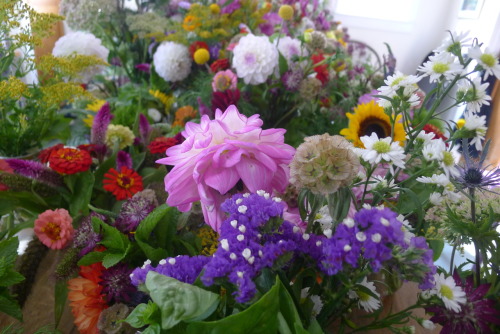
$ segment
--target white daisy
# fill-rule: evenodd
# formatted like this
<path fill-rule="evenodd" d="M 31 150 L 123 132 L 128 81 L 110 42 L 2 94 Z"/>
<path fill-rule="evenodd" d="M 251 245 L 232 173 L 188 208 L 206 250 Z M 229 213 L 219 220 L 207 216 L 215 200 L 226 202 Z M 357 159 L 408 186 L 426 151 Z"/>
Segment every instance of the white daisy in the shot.
<path fill-rule="evenodd" d="M 487 129 L 486 124 L 486 116 L 478 116 L 468 112 L 464 114 L 465 121 L 464 128 L 468 130 L 475 131 L 475 137 L 470 141 L 470 145 L 474 145 L 477 151 L 482 151 L 482 142 L 485 137 Z"/>
<path fill-rule="evenodd" d="M 405 165 L 404 161 L 405 157 L 404 150 L 397 141 L 391 143 L 392 138 L 388 137 L 379 139 L 376 133 L 373 132 L 370 136 L 364 136 L 359 139 L 364 143 L 365 149 L 356 148 L 355 151 L 358 155 L 366 161 L 372 164 L 378 164 L 382 161 L 391 163 L 396 166 L 404 169 Z"/>
<path fill-rule="evenodd" d="M 428 133 L 422 130 L 417 135 L 416 139 L 419 141 L 423 142 L 424 145 L 428 144 L 434 138 L 435 134 L 431 132 Z"/>
<path fill-rule="evenodd" d="M 453 311 L 457 313 L 461 311 L 461 307 L 460 304 L 464 304 L 466 301 L 466 295 L 460 286 L 457 286 L 452 276 L 446 277 L 442 274 L 435 274 L 434 277 L 435 281 L 435 285 L 434 290 L 437 296 L 441 298 L 444 303 L 446 308 Z"/>
<path fill-rule="evenodd" d="M 379 95 L 387 96 L 388 98 L 392 98 L 396 96 L 401 87 L 403 88 L 402 93 L 404 98 L 408 100 L 412 106 L 416 106 L 420 103 L 418 95 L 414 94 L 418 89 L 417 83 L 423 78 L 418 76 L 412 75 L 406 75 L 398 71 L 393 75 L 388 77 L 384 82 L 386 85 L 379 88 Z M 381 107 L 386 108 L 391 105 L 390 101 L 385 99 L 379 99 L 377 102 Z"/>
<path fill-rule="evenodd" d="M 461 64 L 457 62 L 457 58 L 451 54 L 446 52 L 442 52 L 429 57 L 429 61 L 426 62 L 418 68 L 419 71 L 424 73 L 425 76 L 430 76 L 429 80 L 431 83 L 438 80 L 443 76 L 448 80 L 452 80 L 456 75 L 460 75 L 463 71 L 463 68 Z"/>
<path fill-rule="evenodd" d="M 309 295 L 309 297 L 313 304 L 312 312 L 312 316 L 316 316 L 320 313 L 322 309 L 324 304 L 321 300 L 320 296 L 316 295 L 310 295 L 309 294 L 309 288 L 305 288 L 301 290 L 301 300 L 305 300 L 308 296 Z"/>
<path fill-rule="evenodd" d="M 376 298 L 371 295 L 364 292 L 359 289 L 351 290 L 348 293 L 349 298 L 354 299 L 358 299 L 358 305 L 368 312 L 373 312 L 380 308 L 381 304 L 379 299 L 381 295 L 377 292 L 373 282 L 368 282 L 366 276 L 360 284 L 357 284 L 364 287 L 370 290 L 378 298 Z"/>
<path fill-rule="evenodd" d="M 323 231 L 327 229 L 331 229 L 332 227 L 333 218 L 330 215 L 328 205 L 327 207 L 326 205 L 321 208 L 320 209 L 316 215 L 315 220 L 315 221 L 319 222 Z"/>
<path fill-rule="evenodd" d="M 494 75 L 498 79 L 500 79 L 500 66 L 499 61 L 494 54 L 489 52 L 488 48 L 485 48 L 484 54 L 481 50 L 479 46 L 472 47 L 474 48 L 469 48 L 468 52 L 469 56 L 477 61 L 485 70 L 484 79 L 485 81 L 489 75 Z"/>
<path fill-rule="evenodd" d="M 434 184 L 439 185 L 445 187 L 450 183 L 449 178 L 444 174 L 434 174 L 430 177 L 422 176 L 417 178 L 416 181 L 427 184 Z"/>
<path fill-rule="evenodd" d="M 464 47 L 469 47 L 471 43 L 467 43 L 472 39 L 468 37 L 469 31 L 460 33 L 454 32 L 450 32 L 450 36 L 445 39 L 439 47 L 434 50 L 434 52 L 445 52 L 454 53 L 454 51 L 460 51 Z"/>
<path fill-rule="evenodd" d="M 437 192 L 434 192 L 430 194 L 429 199 L 430 203 L 436 206 L 437 206 L 441 204 L 443 200 L 443 195 Z"/>
<path fill-rule="evenodd" d="M 438 138 L 439 139 L 434 139 L 424 146 L 422 150 L 423 157 L 428 161 L 437 160 L 439 161 L 443 159 L 443 153 L 446 149 L 446 145 L 443 140 Z"/>
<path fill-rule="evenodd" d="M 460 173 L 457 167 L 457 163 L 459 162 L 460 158 L 460 154 L 458 151 L 458 146 L 455 146 L 449 150 L 446 150 L 442 152 L 442 158 L 439 163 L 445 173 L 449 178 L 450 174 L 453 177 L 458 177 Z"/>
<path fill-rule="evenodd" d="M 464 79 L 459 81 L 456 96 L 458 100 L 463 101 L 467 103 L 467 110 L 468 110 L 474 113 L 478 113 L 482 105 L 490 105 L 491 96 L 486 94 L 486 90 L 490 83 L 482 83 L 480 77 L 475 77 L 472 81 Z"/>
<path fill-rule="evenodd" d="M 406 220 L 404 216 L 400 214 L 395 218 L 402 223 L 402 229 L 404 233 L 404 240 L 407 245 L 410 245 L 411 239 L 416 236 L 415 235 L 413 232 L 411 232 L 413 229 L 410 224 L 408 220 Z"/>

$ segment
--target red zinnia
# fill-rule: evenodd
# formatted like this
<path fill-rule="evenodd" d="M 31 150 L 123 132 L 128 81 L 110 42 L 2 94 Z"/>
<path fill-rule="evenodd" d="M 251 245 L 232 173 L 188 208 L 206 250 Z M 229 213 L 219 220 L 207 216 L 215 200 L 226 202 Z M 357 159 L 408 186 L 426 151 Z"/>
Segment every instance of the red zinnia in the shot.
<path fill-rule="evenodd" d="M 323 85 L 327 82 L 329 77 L 328 66 L 327 64 L 321 64 L 323 65 L 314 66 L 314 68 L 313 68 L 316 73 L 316 78 L 321 81 Z M 323 54 L 316 54 L 312 56 L 311 57 L 314 65 L 315 65 L 323 61 L 325 58 Z"/>
<path fill-rule="evenodd" d="M 212 111 L 215 111 L 216 109 L 225 110 L 231 105 L 237 105 L 238 102 L 240 98 L 240 92 L 238 89 L 232 90 L 228 89 L 223 92 L 214 92 L 212 98 Z"/>
<path fill-rule="evenodd" d="M 156 137 L 148 146 L 149 150 L 152 154 L 156 154 L 159 153 L 164 154 L 167 149 L 175 145 L 179 144 L 178 140 L 174 137 Z"/>
<path fill-rule="evenodd" d="M 228 69 L 229 69 L 229 59 L 225 58 L 221 59 L 219 59 L 213 62 L 210 66 L 211 71 L 214 73 Z"/>
<path fill-rule="evenodd" d="M 433 139 L 441 139 L 444 141 L 446 141 L 448 139 L 438 127 L 428 123 L 423 127 L 423 131 L 426 133 L 433 133 L 434 135 Z"/>
<path fill-rule="evenodd" d="M 53 146 L 45 149 L 41 151 L 40 152 L 38 156 L 39 160 L 43 163 L 47 163 L 52 152 L 56 151 L 64 147 L 64 145 L 62 144 L 57 144 Z"/>
<path fill-rule="evenodd" d="M 83 150 L 73 148 L 64 147 L 53 151 L 50 155 L 48 160 L 50 168 L 57 172 L 61 174 L 67 175 L 87 171 L 90 167 L 92 163 L 92 159 L 89 153 Z"/>
<path fill-rule="evenodd" d="M 104 184 L 103 188 L 107 191 L 111 192 L 115 196 L 117 200 L 122 200 L 130 198 L 136 193 L 143 190 L 142 177 L 135 171 L 122 165 L 120 173 L 112 167 L 106 174 L 105 173 L 103 182 Z"/>
<path fill-rule="evenodd" d="M 204 49 L 209 50 L 209 45 L 208 47 L 207 43 L 200 41 L 195 41 L 197 42 L 193 42 L 189 47 L 189 51 L 192 58 L 193 57 L 195 52 L 199 49 Z"/>

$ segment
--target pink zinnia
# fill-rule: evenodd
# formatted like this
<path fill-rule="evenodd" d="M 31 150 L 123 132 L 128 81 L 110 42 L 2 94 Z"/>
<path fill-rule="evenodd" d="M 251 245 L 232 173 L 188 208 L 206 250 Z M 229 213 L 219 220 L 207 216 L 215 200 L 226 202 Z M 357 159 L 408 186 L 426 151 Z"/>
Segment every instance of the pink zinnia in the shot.
<path fill-rule="evenodd" d="M 237 77 L 230 69 L 224 71 L 220 71 L 216 74 L 215 75 L 212 82 L 212 87 L 214 92 L 223 92 L 229 89 L 232 90 L 236 89 L 237 85 Z"/>
<path fill-rule="evenodd" d="M 43 244 L 52 249 L 62 249 L 73 239 L 74 231 L 72 224 L 72 219 L 67 210 L 63 209 L 57 209 L 55 210 L 47 210 L 39 215 L 34 224 L 34 230 L 36 235 Z"/>
<path fill-rule="evenodd" d="M 247 118 L 239 112 L 233 104 L 223 114 L 220 109 L 216 110 L 215 119 L 211 121 L 206 115 L 202 116 L 200 124 L 188 122 L 182 134 L 186 139 L 183 143 L 172 147 L 166 151 L 167 157 L 156 161 L 162 164 L 174 166 L 165 178 L 165 189 L 169 193 L 167 204 L 178 207 L 180 211 L 189 211 L 193 202 L 201 201 L 205 221 L 217 231 L 225 217 L 219 207 L 222 202 L 236 192 L 264 190 L 270 193 L 274 190 L 283 192 L 288 184 L 289 172 L 288 165 L 296 151 L 284 142 L 285 129 L 260 129 L 263 123 L 258 114 Z"/>

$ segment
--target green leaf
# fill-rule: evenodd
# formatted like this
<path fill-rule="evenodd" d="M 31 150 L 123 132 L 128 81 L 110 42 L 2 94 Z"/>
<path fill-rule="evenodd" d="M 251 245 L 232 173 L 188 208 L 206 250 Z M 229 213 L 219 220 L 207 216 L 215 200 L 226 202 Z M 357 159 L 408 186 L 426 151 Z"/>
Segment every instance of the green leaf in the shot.
<path fill-rule="evenodd" d="M 9 266 L 13 265 L 17 257 L 17 251 L 19 243 L 18 239 L 17 237 L 13 237 L 2 241 L 0 241 L 0 258 L 4 258 L 5 260 L 5 266 Z"/>
<path fill-rule="evenodd" d="M 6 290 L 3 294 L 0 294 L 0 312 L 2 312 L 21 321 L 22 321 L 22 313 L 21 309 L 18 304 L 13 298 L 6 294 Z"/>
<path fill-rule="evenodd" d="M 281 76 L 286 72 L 288 71 L 288 64 L 286 58 L 281 54 L 283 53 L 279 52 L 279 68 L 280 76 Z"/>
<path fill-rule="evenodd" d="M 277 279 L 276 285 L 264 295 L 256 302 L 242 312 L 231 315 L 218 321 L 206 322 L 195 322 L 188 325 L 187 330 L 187 334 L 225 334 L 229 333 L 234 334 L 272 333 L 277 333 L 278 327 L 278 315 L 280 303 L 279 302 L 280 283 Z"/>
<path fill-rule="evenodd" d="M 92 194 L 94 183 L 94 177 L 90 170 L 82 173 L 76 174 L 77 176 L 72 193 L 71 198 L 69 205 L 69 210 L 72 216 L 84 215 L 85 216 L 89 214 L 88 205 L 90 202 Z"/>
<path fill-rule="evenodd" d="M 101 226 L 102 230 L 102 239 L 100 243 L 105 246 L 109 250 L 116 250 L 125 253 L 130 246 L 130 242 L 127 236 L 122 233 L 116 228 L 105 223 L 101 220 L 95 217 L 92 217 L 92 224 L 97 223 Z"/>
<path fill-rule="evenodd" d="M 293 329 L 291 332 L 295 334 L 306 334 L 308 333 L 304 328 L 300 317 L 295 305 L 294 301 L 286 288 L 278 278 L 277 283 L 279 283 L 280 287 L 279 292 L 279 299 L 280 311 L 288 325 L 289 329 Z"/>
<path fill-rule="evenodd" d="M 427 240 L 429 244 L 429 245 L 433 252 L 433 261 L 437 261 L 439 258 L 444 248 L 444 240 L 428 239 Z"/>
<path fill-rule="evenodd" d="M 161 311 L 162 324 L 161 327 L 167 329 L 171 328 L 182 321 L 188 322 L 202 320 L 209 316 L 215 309 L 219 302 L 219 296 L 216 294 L 192 285 L 181 282 L 173 278 L 169 277 L 150 271 L 147 275 L 145 285 L 152 299 L 159 307 Z"/>
<path fill-rule="evenodd" d="M 125 253 L 106 253 L 102 261 L 102 265 L 106 268 L 109 268 L 120 262 L 125 257 L 127 253 L 130 248 L 130 244 L 129 247 Z"/>
<path fill-rule="evenodd" d="M 93 264 L 93 263 L 102 262 L 105 254 L 104 252 L 90 252 L 82 257 L 78 262 L 78 266 L 87 266 Z"/>
<path fill-rule="evenodd" d="M 24 280 L 25 278 L 24 276 L 17 272 L 12 269 L 8 268 L 10 269 L 5 270 L 3 274 L 4 275 L 0 275 L 0 287 L 8 287 L 12 285 L 16 284 Z"/>
<path fill-rule="evenodd" d="M 65 280 L 57 280 L 55 286 L 55 291 L 54 289 L 55 297 L 54 314 L 55 328 L 57 329 L 58 325 L 60 321 L 66 304 L 68 291 L 67 285 L 67 281 Z"/>
<path fill-rule="evenodd" d="M 160 325 L 161 319 L 161 315 L 159 307 L 150 300 L 147 305 L 143 303 L 138 305 L 129 315 L 125 320 L 127 322 L 134 328 L 141 328 L 147 325 L 152 325 L 156 324 Z"/>

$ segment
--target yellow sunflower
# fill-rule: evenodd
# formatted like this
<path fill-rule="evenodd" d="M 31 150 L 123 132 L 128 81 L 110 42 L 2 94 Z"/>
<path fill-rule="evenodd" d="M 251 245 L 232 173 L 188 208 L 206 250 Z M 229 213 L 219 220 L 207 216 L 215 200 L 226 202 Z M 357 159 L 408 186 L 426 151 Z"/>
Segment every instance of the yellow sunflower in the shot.
<path fill-rule="evenodd" d="M 361 104 L 354 108 L 354 113 L 347 113 L 346 115 L 349 120 L 348 128 L 342 129 L 340 133 L 342 135 L 353 143 L 355 147 L 365 148 L 359 137 L 368 136 L 375 132 L 379 138 L 391 137 L 391 124 L 389 116 L 385 113 L 383 108 L 378 105 L 375 101 L 370 101 L 369 103 Z M 406 135 L 401 119 L 401 115 L 398 115 L 395 122 L 393 141 L 399 141 L 403 146 Z"/>

